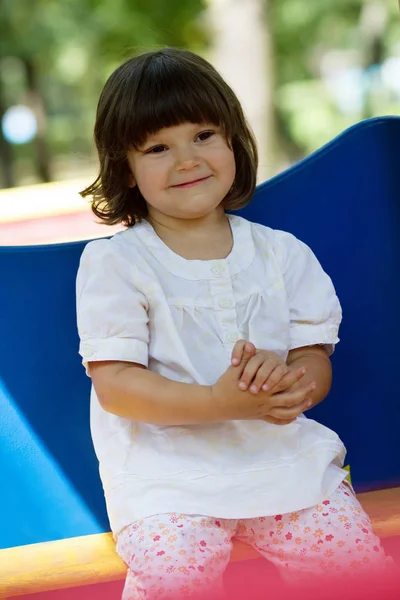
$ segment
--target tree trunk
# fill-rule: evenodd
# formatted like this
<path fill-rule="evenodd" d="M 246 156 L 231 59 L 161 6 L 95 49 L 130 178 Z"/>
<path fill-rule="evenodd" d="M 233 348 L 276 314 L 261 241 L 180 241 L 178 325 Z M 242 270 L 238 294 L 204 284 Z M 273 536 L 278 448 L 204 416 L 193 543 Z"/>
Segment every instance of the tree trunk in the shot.
<path fill-rule="evenodd" d="M 4 137 L 1 126 L 4 115 L 6 111 L 6 107 L 4 103 L 2 91 L 2 85 L 1 74 L 0 77 L 0 157 L 2 176 L 2 183 L 5 188 L 14 187 L 15 183 L 14 172 L 14 166 L 12 146 Z"/>
<path fill-rule="evenodd" d="M 360 27 L 364 57 L 363 66 L 366 71 L 368 78 L 368 84 L 363 107 L 362 118 L 366 119 L 372 117 L 374 113 L 374 94 L 380 86 L 380 73 L 372 68 L 382 64 L 384 57 L 384 42 L 386 26 L 388 21 L 388 11 L 386 6 L 375 0 L 369 0 L 362 6 L 360 17 Z"/>
<path fill-rule="evenodd" d="M 259 180 L 262 181 L 275 173 L 277 162 L 275 114 L 273 98 L 275 85 L 273 44 L 269 23 L 269 8 L 272 0 L 208 0 L 209 6 L 208 14 L 213 34 L 210 60 L 234 90 L 240 100 L 257 139 L 260 157 Z"/>
<path fill-rule="evenodd" d="M 36 169 L 39 177 L 42 182 L 48 182 L 52 180 L 50 166 L 50 158 L 45 135 L 46 131 L 46 113 L 43 100 L 39 91 L 36 67 L 33 60 L 27 58 L 23 58 L 25 68 L 28 93 L 28 102 L 30 107 L 34 113 L 37 121 L 38 130 L 35 140 L 35 159 Z"/>

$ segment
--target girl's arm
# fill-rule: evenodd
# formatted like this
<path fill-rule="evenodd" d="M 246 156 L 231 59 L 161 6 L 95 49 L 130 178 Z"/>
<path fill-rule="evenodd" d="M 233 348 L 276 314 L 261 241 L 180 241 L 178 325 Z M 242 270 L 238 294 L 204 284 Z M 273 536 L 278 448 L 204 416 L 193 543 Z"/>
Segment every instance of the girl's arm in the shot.
<path fill-rule="evenodd" d="M 332 379 L 332 371 L 331 362 L 327 352 L 322 346 L 316 345 L 311 346 L 300 347 L 290 351 L 287 358 L 287 365 L 294 369 L 301 367 L 306 367 L 306 372 L 302 379 L 302 384 L 306 384 L 312 381 L 316 382 L 316 389 L 309 394 L 312 401 L 311 408 L 325 399 L 330 390 Z M 297 383 L 291 389 L 296 389 Z"/>
<path fill-rule="evenodd" d="M 216 421 L 218 416 L 213 405 L 210 387 L 206 386 L 176 382 L 151 371 L 142 365 L 134 363 L 115 361 L 89 362 L 90 374 L 99 402 L 103 409 L 118 416 L 139 422 L 143 422 L 161 425 L 184 425 Z"/>
<path fill-rule="evenodd" d="M 141 364 L 115 361 L 97 361 L 89 363 L 89 370 L 96 393 L 103 409 L 118 416 L 135 421 L 165 426 L 189 425 L 234 420 L 263 419 L 267 416 L 283 419 L 294 419 L 308 407 L 311 386 L 306 384 L 288 392 L 276 393 L 261 392 L 257 395 L 239 389 L 238 382 L 241 371 L 239 366 L 230 366 L 214 385 L 210 386 L 177 382 L 164 377 L 147 369 Z M 290 386 L 299 379 L 298 373 L 292 372 Z"/>

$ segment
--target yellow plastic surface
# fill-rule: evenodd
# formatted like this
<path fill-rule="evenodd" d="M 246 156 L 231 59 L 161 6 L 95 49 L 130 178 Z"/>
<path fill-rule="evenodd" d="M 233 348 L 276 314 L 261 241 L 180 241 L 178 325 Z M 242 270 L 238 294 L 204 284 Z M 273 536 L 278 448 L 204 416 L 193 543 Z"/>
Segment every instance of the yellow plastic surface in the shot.
<path fill-rule="evenodd" d="M 106 533 L 18 547 L 0 551 L 0 598 L 10 598 L 25 594 L 119 580 L 125 577 L 126 567 L 115 551 L 115 543 L 111 534 Z M 400 488 L 392 488 L 358 495 L 358 498 L 372 520 L 375 532 L 381 537 L 400 535 Z M 238 561 L 259 558 L 258 553 L 246 544 L 235 540 L 230 561 Z"/>

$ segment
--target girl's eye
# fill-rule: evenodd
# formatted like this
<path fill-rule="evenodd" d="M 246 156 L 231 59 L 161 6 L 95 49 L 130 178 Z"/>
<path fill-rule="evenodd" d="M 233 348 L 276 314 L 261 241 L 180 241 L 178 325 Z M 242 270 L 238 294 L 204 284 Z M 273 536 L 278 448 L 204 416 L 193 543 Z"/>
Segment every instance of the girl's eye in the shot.
<path fill-rule="evenodd" d="M 153 154 L 162 153 L 166 148 L 166 146 L 161 145 L 157 145 L 147 150 L 145 153 L 148 154 L 155 153 Z"/>
<path fill-rule="evenodd" d="M 205 132 L 201 132 L 197 137 L 200 141 L 204 141 L 208 139 L 216 133 L 213 131 L 203 131 Z"/>

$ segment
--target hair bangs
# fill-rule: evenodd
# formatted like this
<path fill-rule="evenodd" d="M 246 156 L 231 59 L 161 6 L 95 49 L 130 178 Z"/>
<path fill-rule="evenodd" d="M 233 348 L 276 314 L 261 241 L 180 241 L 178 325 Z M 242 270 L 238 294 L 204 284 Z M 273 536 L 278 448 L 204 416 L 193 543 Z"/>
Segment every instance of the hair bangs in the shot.
<path fill-rule="evenodd" d="M 148 136 L 156 133 L 164 128 L 176 126 L 185 122 L 198 123 L 211 123 L 221 127 L 226 137 L 231 140 L 233 127 L 228 106 L 224 98 L 208 78 L 199 73 L 175 64 L 158 66 L 157 61 L 153 59 L 153 65 L 144 70 L 132 109 L 129 113 L 129 120 L 124 128 L 126 148 L 132 148 L 139 149 L 145 142 Z"/>

